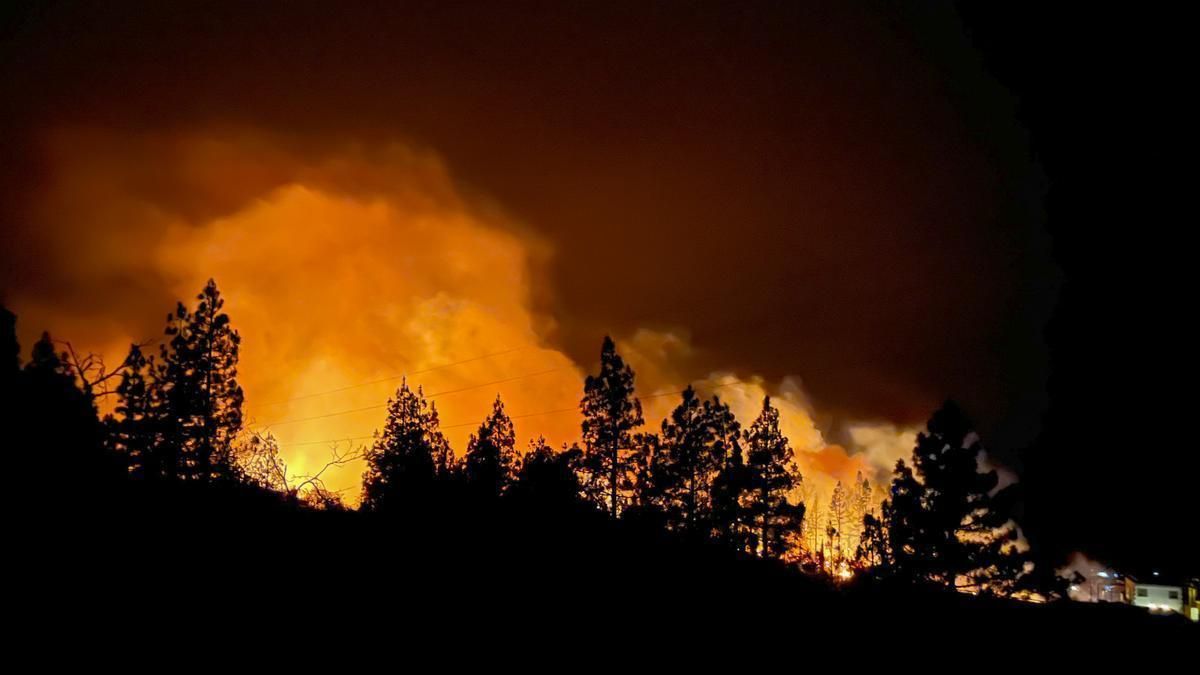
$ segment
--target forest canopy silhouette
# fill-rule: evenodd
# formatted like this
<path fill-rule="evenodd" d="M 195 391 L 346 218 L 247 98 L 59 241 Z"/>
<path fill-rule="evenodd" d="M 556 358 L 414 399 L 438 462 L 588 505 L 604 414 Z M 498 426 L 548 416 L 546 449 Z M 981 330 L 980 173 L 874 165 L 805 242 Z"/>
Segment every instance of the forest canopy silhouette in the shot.
<path fill-rule="evenodd" d="M 55 505 L 76 509 L 136 482 L 168 490 L 209 486 L 256 491 L 294 509 L 347 511 L 347 499 L 322 480 L 324 470 L 359 457 L 365 460 L 358 511 L 414 517 L 440 511 L 487 512 L 494 503 L 514 501 L 535 509 L 593 509 L 613 521 L 630 522 L 684 541 L 724 547 L 731 553 L 792 564 L 814 573 L 845 579 L 856 571 L 996 595 L 1056 598 L 1063 590 L 1050 574 L 1036 574 L 1010 516 L 1012 486 L 997 491 L 997 473 L 980 466 L 981 448 L 966 416 L 951 402 L 936 411 L 912 452 L 912 469 L 901 459 L 882 503 L 875 499 L 871 484 L 859 474 L 849 486 L 837 483 L 826 512 L 805 505 L 793 447 L 780 426 L 779 411 L 766 395 L 754 419 L 739 421 L 717 392 L 703 399 L 690 384 L 657 430 L 645 423 L 632 368 L 622 359 L 612 338 L 604 337 L 598 373 L 586 377 L 579 406 L 583 420 L 578 441 L 555 450 L 539 436 L 520 449 L 501 394 L 461 451 L 455 452 L 441 430 L 437 403 L 427 400 L 423 388 L 404 379 L 385 405 L 385 418 L 368 443 L 334 455 L 323 469 L 302 476 L 291 473 L 274 437 L 245 426 L 238 363 L 242 340 L 212 279 L 190 304 L 180 302 L 168 318 L 156 354 L 145 354 L 143 345 L 134 344 L 120 365 L 112 369 L 44 333 L 22 364 L 13 315 L 5 309 L 6 399 L 13 402 L 20 446 L 46 444 L 47 475 L 62 476 L 65 490 Z M 100 416 L 101 401 L 112 396 L 111 413 Z"/>
<path fill-rule="evenodd" d="M 29 598 L 27 626 L 57 626 L 76 609 L 95 608 L 131 651 L 156 642 L 112 615 L 126 607 L 177 635 L 258 638 L 273 624 L 390 629 L 405 617 L 459 638 L 455 656 L 528 610 L 576 634 L 592 654 L 701 642 L 690 654 L 845 654 L 963 649 L 1023 657 L 1013 646 L 1061 638 L 1063 626 L 1094 636 L 1172 627 L 1171 618 L 1062 600 L 1082 587 L 1062 564 L 1077 554 L 1135 576 L 1194 577 L 1195 453 L 1176 440 L 1191 399 L 1166 393 L 1189 360 L 1188 332 L 1167 328 L 1189 301 L 1187 246 L 1174 246 L 1189 175 L 1166 162 L 1190 120 L 1173 125 L 1188 40 L 1163 11 L 967 3 L 785 2 L 513 3 L 69 2 L 14 2 L 0 6 L 0 284 L 1 412 L 18 593 Z M 538 651 L 555 641 L 534 626 L 509 645 Z M 332 645 L 343 637 L 331 628 L 321 641 L 260 639 L 262 645 Z M 222 617 L 195 630 L 172 618 Z M 755 647 L 733 651 L 743 629 Z"/>
<path fill-rule="evenodd" d="M 383 420 L 368 442 L 332 454 L 324 467 L 302 476 L 289 469 L 276 440 L 245 425 L 238 359 L 243 340 L 214 280 L 188 303 L 180 302 L 168 317 L 156 352 L 136 343 L 114 368 L 45 333 L 23 357 L 12 312 L 0 311 L 5 360 L 2 384 L 15 447 L 39 448 L 19 456 L 21 475 L 47 477 L 48 483 L 15 490 L 15 502 L 42 513 L 60 545 L 83 545 L 104 553 L 105 587 L 130 599 L 198 573 L 216 594 L 237 592 L 212 565 L 234 552 L 243 564 L 266 564 L 299 540 L 322 542 L 299 569 L 315 571 L 335 548 L 368 546 L 374 561 L 392 560 L 410 575 L 460 579 L 451 586 L 386 590 L 465 602 L 494 602 L 505 589 L 573 611 L 559 590 L 584 579 L 610 597 L 636 597 L 659 610 L 753 608 L 769 594 L 847 617 L 883 602 L 911 602 L 926 622 L 953 627 L 965 611 L 983 625 L 1010 620 L 1011 605 L 968 607 L 937 599 L 938 592 L 983 602 L 1062 603 L 1070 582 L 1032 554 L 1012 517 L 1014 485 L 999 488 L 997 474 L 983 465 L 980 441 L 963 411 L 951 401 L 934 412 L 907 459 L 898 460 L 891 483 L 877 488 L 859 474 L 850 484 L 838 482 L 824 510 L 805 504 L 802 475 L 772 399 L 765 395 L 752 419 L 740 420 L 716 392 L 704 398 L 692 385 L 672 394 L 675 407 L 659 425 L 646 424 L 633 371 L 608 336 L 602 340 L 598 369 L 584 381 L 579 404 L 582 422 L 578 440 L 555 449 L 542 436 L 519 440 L 501 393 L 457 452 L 442 433 L 438 409 L 419 386 L 403 378 L 381 411 Z M 366 465 L 354 504 L 322 479 L 325 470 L 360 458 Z"/>

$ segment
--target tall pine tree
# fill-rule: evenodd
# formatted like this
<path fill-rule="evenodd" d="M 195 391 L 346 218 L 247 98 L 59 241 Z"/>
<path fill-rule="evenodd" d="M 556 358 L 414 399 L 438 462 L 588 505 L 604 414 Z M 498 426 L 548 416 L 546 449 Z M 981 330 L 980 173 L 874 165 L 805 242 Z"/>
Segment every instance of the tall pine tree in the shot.
<path fill-rule="evenodd" d="M 426 400 L 421 389 L 412 390 L 404 379 L 394 398 L 389 399 L 387 417 L 382 432 L 377 432 L 372 446 L 366 452 L 367 468 L 364 474 L 362 506 L 364 510 L 380 512 L 401 510 L 419 504 L 428 499 L 438 474 L 439 455 L 449 449 L 438 426 L 436 411 Z"/>
<path fill-rule="evenodd" d="M 919 435 L 913 455 L 914 465 L 924 487 L 924 508 L 922 512 L 926 537 L 924 543 L 930 572 L 945 584 L 975 590 L 994 590 L 1010 581 L 1017 553 L 1013 545 L 1017 535 L 1015 528 L 1009 526 L 1009 506 L 1014 491 L 1010 489 L 996 491 L 998 477 L 995 471 L 979 471 L 979 458 L 983 449 L 967 417 L 957 405 L 948 401 L 929 419 L 926 432 Z"/>
<path fill-rule="evenodd" d="M 912 579 L 923 579 L 926 575 L 925 537 L 923 513 L 924 505 L 924 489 L 904 460 L 898 460 L 893 473 L 894 477 L 889 491 L 889 497 L 882 506 L 882 524 L 886 531 L 877 545 L 882 565 L 898 575 Z"/>
<path fill-rule="evenodd" d="M 884 505 L 882 522 L 886 526 L 891 569 L 897 574 L 915 580 L 941 584 L 955 589 L 1004 594 L 1012 591 L 1024 571 L 1025 562 L 1015 545 L 1018 534 L 1009 517 L 1014 492 L 1011 487 L 998 491 L 996 471 L 980 471 L 979 457 L 983 450 L 969 421 L 958 406 L 949 401 L 932 416 L 913 451 L 914 474 L 902 461 L 898 463 L 889 498 Z"/>
<path fill-rule="evenodd" d="M 614 518 L 618 516 L 620 495 L 632 486 L 630 453 L 633 430 L 643 424 L 642 408 L 634 393 L 634 373 L 617 352 L 611 338 L 606 336 L 602 345 L 600 371 L 598 375 L 587 377 L 580 406 L 583 415 L 582 434 L 586 450 L 586 469 L 591 474 L 590 479 L 604 495 L 610 515 Z"/>
<path fill-rule="evenodd" d="M 163 433 L 160 460 L 166 477 L 208 481 L 231 476 L 234 471 L 233 443 L 243 424 L 242 412 L 243 392 L 236 379 L 240 336 L 231 326 L 229 316 L 222 311 L 224 303 L 214 281 L 210 279 L 199 295 L 195 311 L 189 311 L 181 302 L 169 317 L 166 333 L 171 339 L 161 349 L 161 359 L 155 374 L 162 406 Z"/>
<path fill-rule="evenodd" d="M 713 432 L 714 455 L 720 459 L 710 486 L 710 526 L 713 537 L 739 550 L 745 550 L 747 530 L 743 502 L 747 487 L 747 472 L 741 445 L 741 427 L 729 406 L 715 395 L 706 404 L 706 413 Z"/>
<path fill-rule="evenodd" d="M 793 460 L 793 453 L 788 440 L 779 428 L 779 411 L 772 406 L 769 396 L 764 398 L 762 411 L 744 435 L 747 448 L 746 464 L 748 483 L 748 515 L 756 527 L 757 547 L 762 557 L 777 558 L 787 553 L 794 538 L 799 535 L 804 515 L 804 504 L 792 502 L 790 495 L 802 480 Z"/>
<path fill-rule="evenodd" d="M 471 434 L 463 464 L 463 473 L 468 486 L 478 495 L 499 496 L 512 481 L 518 465 L 513 424 L 511 418 L 507 415 L 501 397 L 497 395 L 491 412 L 478 429 L 477 434 Z"/>
<path fill-rule="evenodd" d="M 155 390 L 150 380 L 151 364 L 136 343 L 131 347 L 121 374 L 121 379 L 116 389 L 117 403 L 114 409 L 115 417 L 109 420 L 109 437 L 111 446 L 125 462 L 131 475 L 138 478 L 157 479 L 163 477 L 163 469 L 158 462 L 159 456 L 157 450 L 159 442 L 157 433 L 159 408 L 155 396 Z"/>
<path fill-rule="evenodd" d="M 706 528 L 710 509 L 711 481 L 722 464 L 721 446 L 716 445 L 716 433 L 710 415 L 712 407 L 701 402 L 692 387 L 688 386 L 682 394 L 682 400 L 662 424 L 662 443 L 665 460 L 664 483 L 665 503 L 668 522 L 672 527 L 694 533 Z"/>

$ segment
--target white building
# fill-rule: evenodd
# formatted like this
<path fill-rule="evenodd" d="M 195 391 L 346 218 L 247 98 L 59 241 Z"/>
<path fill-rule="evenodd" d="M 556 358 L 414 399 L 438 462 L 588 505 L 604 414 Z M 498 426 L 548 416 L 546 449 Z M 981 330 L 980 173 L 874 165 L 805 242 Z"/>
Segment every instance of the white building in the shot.
<path fill-rule="evenodd" d="M 1135 582 L 1131 581 L 1129 597 L 1131 604 L 1154 611 L 1170 611 L 1180 613 L 1184 613 L 1185 595 L 1183 586 L 1164 585 Z"/>

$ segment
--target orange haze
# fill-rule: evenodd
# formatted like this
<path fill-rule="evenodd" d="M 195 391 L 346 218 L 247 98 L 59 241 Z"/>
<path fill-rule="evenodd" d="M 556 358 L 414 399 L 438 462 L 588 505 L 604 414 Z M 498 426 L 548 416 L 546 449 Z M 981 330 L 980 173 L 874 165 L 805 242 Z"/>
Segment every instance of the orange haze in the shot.
<path fill-rule="evenodd" d="M 555 317 L 541 309 L 552 294 L 542 270 L 554 252 L 533 231 L 460 184 L 435 153 L 399 143 L 370 147 L 352 144 L 297 148 L 293 142 L 242 129 L 182 134 L 131 135 L 78 129 L 56 132 L 45 142 L 46 187 L 32 198 L 28 212 L 70 287 L 70 303 L 39 304 L 37 290 L 8 299 L 20 316 L 24 345 L 43 328 L 116 361 L 132 341 L 156 340 L 175 298 L 190 300 L 211 276 L 226 296 L 226 309 L 243 338 L 240 373 L 250 428 L 274 433 L 293 473 L 305 474 L 324 464 L 334 447 L 362 444 L 381 423 L 385 401 L 405 373 L 436 401 L 448 439 L 459 453 L 498 392 L 503 396 L 522 443 L 539 433 L 556 445 L 577 439 L 582 378 L 595 364 L 574 362 L 555 346 Z M 911 450 L 913 431 L 885 424 L 851 426 L 851 451 L 827 443 L 797 377 L 769 383 L 748 373 L 712 373 L 697 388 L 730 402 L 744 425 L 750 422 L 768 393 L 780 408 L 809 492 L 821 493 L 859 471 L 874 481 L 887 480 L 889 466 Z M 645 329 L 616 337 L 621 351 L 635 369 L 649 427 L 655 428 L 679 399 L 674 393 L 696 375 L 683 369 L 691 347 L 685 332 Z M 329 484 L 355 502 L 362 466 L 348 465 L 329 472 Z"/>

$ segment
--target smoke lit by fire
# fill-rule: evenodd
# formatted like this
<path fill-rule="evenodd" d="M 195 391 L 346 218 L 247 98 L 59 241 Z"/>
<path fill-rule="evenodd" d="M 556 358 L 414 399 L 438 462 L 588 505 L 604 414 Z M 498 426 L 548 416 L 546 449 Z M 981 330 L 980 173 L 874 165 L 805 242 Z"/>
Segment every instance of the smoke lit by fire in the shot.
<path fill-rule="evenodd" d="M 27 207 L 29 245 L 55 273 L 59 286 L 28 284 L 7 300 L 20 315 L 23 344 L 44 328 L 82 348 L 101 353 L 113 364 L 132 342 L 159 339 L 162 319 L 178 298 L 189 302 L 208 277 L 216 278 L 243 342 L 240 371 L 250 428 L 275 435 L 292 472 L 304 474 L 326 463 L 332 449 L 364 444 L 381 422 L 386 399 L 405 373 L 436 402 L 446 435 L 459 453 L 498 391 L 503 396 L 521 440 L 543 434 L 554 445 L 578 439 L 581 382 L 594 363 L 577 363 L 555 347 L 555 319 L 544 301 L 553 295 L 542 269 L 555 252 L 530 229 L 457 181 L 436 153 L 394 142 L 371 147 L 349 143 L 313 147 L 244 130 L 140 136 L 77 129 L 55 133 L 44 142 L 47 181 Z M 826 501 L 835 481 L 851 482 L 859 473 L 875 484 L 885 482 L 896 459 L 910 453 L 916 431 L 889 424 L 861 424 L 848 427 L 849 449 L 828 442 L 797 376 L 772 383 L 748 373 L 716 372 L 696 382 L 701 395 L 719 394 L 748 425 L 768 393 L 779 408 L 805 482 L 805 495 Z M 685 332 L 648 328 L 616 337 L 622 353 L 634 368 L 648 426 L 654 429 L 678 401 L 676 392 L 699 375 L 685 368 L 692 346 Z M 327 473 L 329 487 L 355 498 L 362 466 L 347 464 Z"/>

